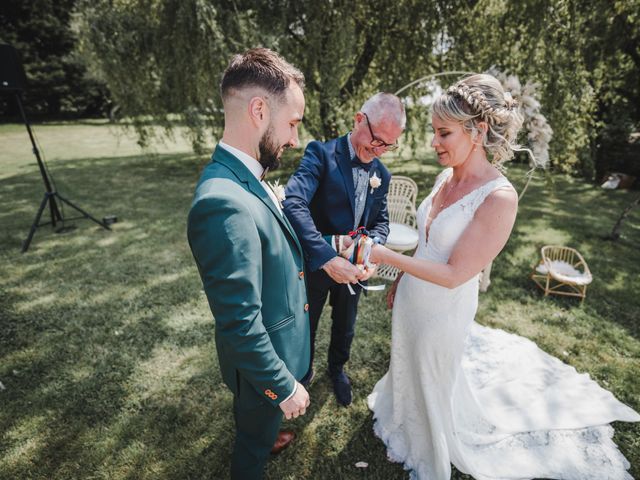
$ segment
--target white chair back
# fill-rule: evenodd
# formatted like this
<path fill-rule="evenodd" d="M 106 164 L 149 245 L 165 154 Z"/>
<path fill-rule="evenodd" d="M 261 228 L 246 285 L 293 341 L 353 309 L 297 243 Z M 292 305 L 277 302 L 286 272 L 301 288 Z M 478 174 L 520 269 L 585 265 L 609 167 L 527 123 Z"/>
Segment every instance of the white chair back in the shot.
<path fill-rule="evenodd" d="M 416 183 L 411 178 L 402 176 L 393 176 L 390 183 L 387 201 L 390 222 L 403 224 L 416 229 L 416 210 L 415 206 L 418 188 Z"/>

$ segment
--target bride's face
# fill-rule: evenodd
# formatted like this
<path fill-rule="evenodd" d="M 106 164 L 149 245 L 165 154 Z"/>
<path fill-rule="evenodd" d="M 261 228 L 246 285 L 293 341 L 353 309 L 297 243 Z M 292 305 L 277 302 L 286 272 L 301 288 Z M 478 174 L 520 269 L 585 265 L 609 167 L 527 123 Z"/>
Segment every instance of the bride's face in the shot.
<path fill-rule="evenodd" d="M 473 150 L 474 145 L 472 141 L 471 135 L 465 132 L 461 124 L 457 122 L 444 121 L 437 116 L 432 116 L 432 126 L 434 134 L 431 146 L 436 150 L 438 161 L 442 166 L 453 167 L 460 165 L 465 162 Z"/>

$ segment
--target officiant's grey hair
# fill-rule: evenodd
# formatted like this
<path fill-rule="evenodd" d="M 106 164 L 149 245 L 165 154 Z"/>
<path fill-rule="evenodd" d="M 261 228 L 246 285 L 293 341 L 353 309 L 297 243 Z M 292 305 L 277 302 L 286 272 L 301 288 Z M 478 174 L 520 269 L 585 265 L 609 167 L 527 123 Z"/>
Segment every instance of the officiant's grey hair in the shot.
<path fill-rule="evenodd" d="M 258 87 L 266 91 L 267 95 L 280 102 L 284 99 L 285 93 L 293 80 L 300 88 L 304 90 L 304 76 L 301 71 L 289 63 L 277 53 L 267 48 L 253 48 L 243 53 L 233 56 L 223 75 L 220 86 L 220 91 L 223 102 L 235 92 L 247 88 L 253 88 Z"/>
<path fill-rule="evenodd" d="M 406 117 L 404 105 L 399 97 L 391 93 L 383 92 L 379 92 L 374 95 L 365 101 L 360 111 L 366 114 L 372 123 L 376 124 L 384 120 L 391 120 L 401 128 L 404 129 L 406 124 Z"/>

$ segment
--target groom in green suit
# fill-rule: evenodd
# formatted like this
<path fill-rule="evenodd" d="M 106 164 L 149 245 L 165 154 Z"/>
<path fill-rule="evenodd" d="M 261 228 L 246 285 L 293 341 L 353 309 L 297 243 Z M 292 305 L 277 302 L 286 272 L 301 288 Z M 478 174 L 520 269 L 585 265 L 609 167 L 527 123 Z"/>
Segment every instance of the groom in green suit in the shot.
<path fill-rule="evenodd" d="M 309 404 L 309 394 L 299 382 L 309 368 L 310 346 L 308 307 L 306 295 L 303 252 L 295 233 L 281 210 L 280 199 L 262 179 L 268 170 L 277 167 L 284 149 L 298 145 L 297 128 L 302 119 L 305 104 L 303 92 L 304 80 L 302 73 L 271 50 L 258 48 L 233 57 L 222 78 L 221 91 L 225 115 L 224 133 L 197 185 L 188 220 L 188 238 L 215 321 L 215 335 L 218 358 L 223 380 L 233 393 L 236 439 L 231 464 L 231 478 L 244 480 L 261 478 L 270 453 L 276 453 L 289 443 L 294 432 L 279 432 L 282 417 L 293 418 L 304 414 Z"/>

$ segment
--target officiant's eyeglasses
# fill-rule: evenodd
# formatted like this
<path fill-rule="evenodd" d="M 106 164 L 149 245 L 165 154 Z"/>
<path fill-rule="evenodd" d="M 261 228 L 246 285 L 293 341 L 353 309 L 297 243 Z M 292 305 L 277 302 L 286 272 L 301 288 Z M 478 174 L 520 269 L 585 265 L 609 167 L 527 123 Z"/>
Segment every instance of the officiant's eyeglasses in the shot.
<path fill-rule="evenodd" d="M 375 148 L 386 148 L 387 151 L 396 151 L 399 147 L 398 143 L 389 144 L 380 139 L 374 134 L 372 129 L 370 123 L 369 119 L 366 113 L 362 112 L 362 113 L 366 119 L 368 128 L 370 132 L 372 139 L 369 144 Z"/>

